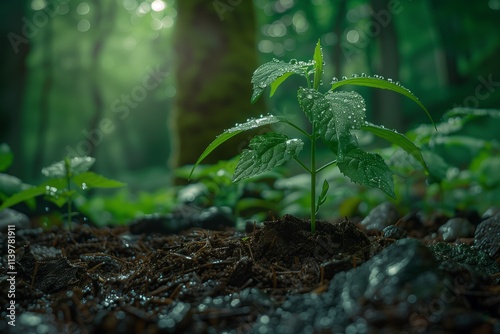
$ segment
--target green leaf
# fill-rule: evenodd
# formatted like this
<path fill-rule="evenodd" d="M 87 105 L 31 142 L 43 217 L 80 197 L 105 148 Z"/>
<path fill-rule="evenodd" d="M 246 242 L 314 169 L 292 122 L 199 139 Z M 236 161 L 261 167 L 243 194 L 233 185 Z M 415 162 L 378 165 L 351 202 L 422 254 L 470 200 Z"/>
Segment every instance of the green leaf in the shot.
<path fill-rule="evenodd" d="M 240 133 L 249 130 L 263 126 L 280 122 L 289 122 L 286 116 L 280 116 L 269 115 L 256 119 L 252 119 L 242 124 L 238 124 L 234 127 L 226 130 L 220 135 L 211 143 L 208 146 L 200 156 L 192 168 L 188 178 L 189 179 L 198 165 L 214 150 L 219 146 L 228 140 Z"/>
<path fill-rule="evenodd" d="M 293 60 L 288 63 L 282 61 L 274 60 L 264 64 L 257 68 L 253 74 L 251 81 L 253 85 L 253 93 L 251 99 L 251 103 L 255 103 L 262 94 L 265 88 L 272 84 L 271 97 L 278 87 L 286 78 L 292 74 L 298 74 L 307 78 L 306 73 L 304 69 L 314 64 L 314 62 L 305 62 Z"/>
<path fill-rule="evenodd" d="M 335 152 L 338 156 L 340 162 L 344 157 L 345 153 L 357 145 L 350 132 L 353 129 L 359 129 L 365 122 L 365 103 L 363 98 L 358 93 L 352 92 L 329 92 L 324 95 L 313 89 L 300 88 L 298 94 L 298 100 L 301 107 L 308 118 L 312 123 L 316 123 L 316 131 L 327 143 Z"/>
<path fill-rule="evenodd" d="M 297 156 L 302 149 L 303 145 L 302 141 L 298 139 L 289 139 L 286 135 L 270 132 L 254 137 L 249 144 L 250 149 L 244 149 L 233 176 L 233 182 L 237 182 L 243 179 L 257 175 L 281 165 Z"/>
<path fill-rule="evenodd" d="M 411 93 L 411 91 L 397 83 L 387 80 L 379 78 L 371 77 L 354 77 L 334 82 L 332 85 L 331 91 L 344 85 L 349 85 L 366 86 L 370 87 L 390 90 L 400 94 L 412 100 L 420 106 L 425 112 L 435 127 L 435 124 L 429 112 L 416 96 Z"/>
<path fill-rule="evenodd" d="M 381 126 L 375 125 L 365 121 L 365 125 L 360 128 L 370 132 L 400 147 L 415 158 L 424 168 L 427 174 L 429 171 L 426 163 L 419 148 L 411 141 L 405 136 L 397 131 L 388 129 Z"/>
<path fill-rule="evenodd" d="M 115 180 L 113 180 L 92 172 L 86 172 L 73 177 L 72 181 L 77 185 L 79 189 L 86 190 L 94 188 L 114 188 L 126 186 L 126 184 Z"/>
<path fill-rule="evenodd" d="M 320 42 L 319 38 L 315 48 L 314 57 L 313 55 L 314 63 L 314 67 L 315 71 L 314 76 L 314 82 L 313 87 L 314 89 L 318 89 L 320 85 L 321 79 L 321 77 L 323 73 L 323 56 L 321 47 Z"/>
<path fill-rule="evenodd" d="M 41 186 L 33 187 L 29 188 L 17 193 L 5 200 L 0 207 L 0 211 L 4 209 L 25 201 L 41 195 L 44 195 L 46 192 L 46 187 L 43 185 L 39 185 Z"/>
<path fill-rule="evenodd" d="M 95 162 L 95 158 L 84 156 L 86 157 L 76 157 L 69 159 L 69 174 L 66 168 L 66 161 L 64 160 L 55 163 L 50 166 L 46 167 L 42 169 L 42 173 L 46 176 L 50 178 L 64 178 L 68 176 L 72 176 L 80 174 L 88 171 Z"/>
<path fill-rule="evenodd" d="M 4 171 L 11 166 L 11 165 L 13 161 L 13 154 L 10 148 L 7 144 L 3 143 L 1 144 L 0 145 L 0 171 Z"/>
<path fill-rule="evenodd" d="M 323 183 L 321 194 L 319 196 L 316 206 L 316 213 L 318 212 L 321 205 L 325 202 L 327 197 L 327 193 L 329 189 L 329 184 L 327 180 L 325 179 Z"/>
<path fill-rule="evenodd" d="M 358 148 L 356 148 L 348 152 L 343 161 L 338 163 L 339 170 L 345 175 L 349 177 L 353 182 L 380 189 L 395 199 L 393 173 L 385 163 L 383 159 L 380 155 L 366 152 Z"/>

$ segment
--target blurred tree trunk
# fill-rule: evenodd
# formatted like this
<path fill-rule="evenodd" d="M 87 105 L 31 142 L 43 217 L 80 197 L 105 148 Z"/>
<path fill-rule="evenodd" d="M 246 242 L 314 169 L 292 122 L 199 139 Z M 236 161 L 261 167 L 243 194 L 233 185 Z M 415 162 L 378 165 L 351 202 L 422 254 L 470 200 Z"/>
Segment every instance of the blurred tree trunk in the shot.
<path fill-rule="evenodd" d="M 262 104 L 250 105 L 250 99 L 252 91 L 251 77 L 258 64 L 256 48 L 256 23 L 252 0 L 243 0 L 238 3 L 229 1 L 178 0 L 177 4 L 178 13 L 174 37 L 174 43 L 176 58 L 176 93 L 174 109 L 174 119 L 170 121 L 174 139 L 171 160 L 173 168 L 187 164 L 194 164 L 199 156 L 211 141 L 224 130 L 244 121 L 248 118 L 263 113 Z M 249 138 L 247 134 L 242 135 L 218 148 L 203 162 L 212 163 L 232 157 L 248 144 Z"/>
<path fill-rule="evenodd" d="M 101 86 L 102 77 L 101 64 L 100 66 L 102 52 L 113 30 L 115 23 L 115 15 L 117 10 L 115 2 L 106 3 L 99 0 L 94 0 L 92 6 L 94 14 L 92 22 L 95 28 L 95 37 L 90 55 L 92 64 L 89 79 L 90 88 L 94 109 L 94 114 L 91 119 L 88 127 L 89 131 L 94 131 L 99 128 L 99 123 L 104 118 L 105 112 L 104 99 L 102 95 L 103 88 Z M 100 138 L 98 142 L 92 144 L 92 150 L 90 156 L 97 157 L 97 149 L 104 139 Z M 101 160 L 106 161 L 103 159 L 96 159 L 96 165 L 97 167 Z"/>
<path fill-rule="evenodd" d="M 44 55 L 44 59 L 42 63 L 45 72 L 45 76 L 42 81 L 40 101 L 40 105 L 36 138 L 36 146 L 34 152 L 34 156 L 30 178 L 31 176 L 37 177 L 39 176 L 44 165 L 44 158 L 46 153 L 47 143 L 47 135 L 51 117 L 50 99 L 52 91 L 54 77 L 53 50 L 54 47 L 53 20 L 48 20 L 47 26 L 41 32 L 43 37 Z"/>
<path fill-rule="evenodd" d="M 454 15 L 448 15 L 451 13 L 456 13 L 457 11 L 455 2 L 447 1 L 438 1 L 440 2 L 429 1 L 431 6 L 437 29 L 444 54 L 445 61 L 447 82 L 452 86 L 459 86 L 468 80 L 460 74 L 458 62 L 458 57 L 461 56 L 457 43 L 463 42 L 460 38 L 456 38 L 456 36 L 460 36 L 465 33 L 462 24 L 460 16 L 456 14 Z M 458 6 L 460 9 L 462 6 Z"/>
<path fill-rule="evenodd" d="M 377 38 L 378 39 L 380 56 L 380 66 L 373 66 L 377 71 L 379 75 L 383 75 L 386 79 L 390 78 L 395 81 L 399 81 L 399 75 L 400 59 L 397 34 L 394 25 L 394 14 L 389 14 L 387 21 L 377 21 L 375 16 L 379 17 L 379 20 L 385 20 L 381 15 L 372 15 L 373 25 L 380 27 L 380 32 Z M 401 106 L 401 99 L 400 95 L 392 92 L 377 89 L 373 91 L 374 111 L 374 116 L 376 123 L 394 129 L 404 131 L 404 115 Z M 374 12 L 380 14 L 387 12 L 390 0 L 372 0 L 372 7 Z"/>

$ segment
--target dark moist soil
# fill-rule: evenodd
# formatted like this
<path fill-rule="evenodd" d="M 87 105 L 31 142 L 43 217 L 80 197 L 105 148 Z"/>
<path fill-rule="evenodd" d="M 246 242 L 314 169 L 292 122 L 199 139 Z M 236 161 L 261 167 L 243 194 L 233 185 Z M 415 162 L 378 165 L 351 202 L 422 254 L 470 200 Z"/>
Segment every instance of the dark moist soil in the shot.
<path fill-rule="evenodd" d="M 174 333 L 263 332 L 254 326 L 257 319 L 261 324 L 270 319 L 262 316 L 274 312 L 291 296 L 304 295 L 327 296 L 330 282 L 336 275 L 358 267 L 395 241 L 372 232 L 369 237 L 359 226 L 346 220 L 338 223 L 317 222 L 316 233 L 311 235 L 309 222 L 285 214 L 282 219 L 264 223 L 262 227 L 252 226 L 247 234 L 231 228 L 220 231 L 193 228 L 174 235 L 151 234 L 133 235 L 127 227 L 101 228 L 78 226 L 72 231 L 29 229 L 16 231 L 16 326 L 0 325 L 1 332 L 24 333 Z M 481 314 L 480 321 L 474 317 L 467 325 L 478 333 L 493 333 L 500 328 L 498 316 L 500 309 L 500 287 L 493 279 L 480 280 L 464 275 L 468 281 L 463 284 L 464 290 L 459 292 L 465 299 L 461 310 L 469 308 L 471 314 Z M 381 300 L 376 308 L 381 312 L 378 317 L 353 333 L 398 333 L 394 328 L 403 327 L 391 314 L 392 309 Z M 435 326 L 415 326 L 415 332 L 460 333 L 460 322 L 455 312 L 447 312 L 449 319 L 440 319 L 436 322 L 447 324 L 445 330 Z M 5 264 L 0 271 L 1 283 L 0 305 L 9 305 L 7 273 Z M 6 239 L 2 237 L 2 255 L 5 261 L 7 252 Z M 366 296 L 358 296 L 359 305 L 366 303 Z M 2 321 L 7 318 L 6 307 L 2 307 Z M 337 332 L 333 327 L 323 333 Z M 482 302 L 477 302 L 479 290 Z M 275 332 L 270 324 L 269 334 Z M 414 236 L 419 231 L 410 231 Z"/>

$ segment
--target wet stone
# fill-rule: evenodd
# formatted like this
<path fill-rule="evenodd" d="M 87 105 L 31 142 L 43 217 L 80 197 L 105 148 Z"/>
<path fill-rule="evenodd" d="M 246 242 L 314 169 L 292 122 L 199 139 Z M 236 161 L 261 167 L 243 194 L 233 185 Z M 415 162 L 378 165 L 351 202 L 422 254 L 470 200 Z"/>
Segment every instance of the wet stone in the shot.
<path fill-rule="evenodd" d="M 419 315 L 427 309 L 431 302 L 449 290 L 441 274 L 436 268 L 436 263 L 430 251 L 416 240 L 410 239 L 402 239 L 389 246 L 371 259 L 357 268 L 337 274 L 331 282 L 328 291 L 320 295 L 314 294 L 298 295 L 292 296 L 271 314 L 260 316 L 254 327 L 254 333 L 305 333 L 304 328 L 309 332 L 337 332 L 342 333 L 373 332 L 380 323 L 402 330 L 413 329 L 407 320 L 413 315 Z M 442 312 L 436 318 L 436 322 L 449 309 L 449 304 L 444 303 Z M 351 319 L 357 319 L 355 323 Z"/>
<path fill-rule="evenodd" d="M 394 225 L 391 225 L 386 227 L 382 230 L 382 234 L 384 238 L 397 240 L 408 237 L 407 236 L 407 232 L 398 226 Z"/>
<path fill-rule="evenodd" d="M 393 224 L 397 223 L 399 218 L 399 214 L 397 209 L 393 203 L 389 202 L 384 202 L 373 209 L 368 215 L 361 223 L 367 230 L 382 231 L 386 227 Z"/>
<path fill-rule="evenodd" d="M 454 242 L 457 238 L 465 238 L 473 236 L 475 227 L 467 219 L 458 217 L 459 218 L 453 218 L 447 221 L 446 223 L 439 227 L 439 233 L 442 237 L 444 241 L 450 242 Z"/>
<path fill-rule="evenodd" d="M 474 247 L 475 247 L 485 252 L 489 255 L 494 258 L 500 257 L 500 212 L 492 217 L 485 220 L 479 224 L 476 230 L 475 235 Z"/>

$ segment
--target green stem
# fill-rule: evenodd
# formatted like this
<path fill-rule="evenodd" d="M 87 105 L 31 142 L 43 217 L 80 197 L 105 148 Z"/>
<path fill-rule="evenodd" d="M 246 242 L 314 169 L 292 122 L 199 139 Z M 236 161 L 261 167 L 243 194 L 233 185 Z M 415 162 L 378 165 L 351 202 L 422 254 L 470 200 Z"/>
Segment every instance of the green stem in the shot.
<path fill-rule="evenodd" d="M 316 125 L 315 122 L 312 122 L 311 150 L 311 165 L 310 169 L 311 183 L 311 216 L 310 221 L 311 229 L 311 233 L 314 234 L 316 229 L 316 172 L 317 174 L 316 167 L 316 128 L 315 130 Z"/>

